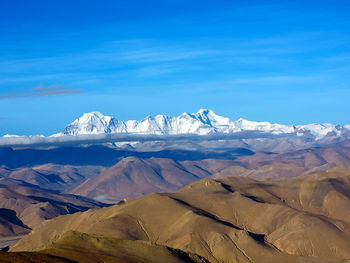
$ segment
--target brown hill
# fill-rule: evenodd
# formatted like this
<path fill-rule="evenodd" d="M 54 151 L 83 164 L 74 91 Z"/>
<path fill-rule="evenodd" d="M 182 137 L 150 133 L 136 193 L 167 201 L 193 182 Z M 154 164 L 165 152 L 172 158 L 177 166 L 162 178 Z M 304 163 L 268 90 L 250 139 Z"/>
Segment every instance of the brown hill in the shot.
<path fill-rule="evenodd" d="M 86 196 L 97 200 L 115 203 L 125 198 L 133 198 L 154 192 L 164 192 L 175 191 L 188 184 L 205 177 L 222 178 L 228 176 L 244 176 L 260 180 L 270 180 L 285 177 L 292 177 L 324 171 L 332 167 L 342 165 L 346 168 L 350 168 L 350 153 L 349 140 L 341 143 L 284 153 L 267 153 L 261 152 L 254 154 L 245 152 L 241 149 L 242 155 L 237 148 L 232 154 L 229 150 L 218 150 L 210 152 L 183 151 L 166 149 L 155 152 L 119 151 L 105 147 L 100 148 L 92 147 L 87 147 L 83 149 L 73 148 L 79 153 L 81 152 L 88 155 L 90 159 L 107 151 L 110 156 L 111 160 L 118 160 L 118 154 L 135 155 L 134 157 L 127 157 L 116 163 L 111 167 L 95 166 L 87 162 L 87 165 L 54 164 L 50 163 L 27 167 L 14 168 L 0 167 L 0 174 L 3 178 L 20 180 L 46 189 Z M 210 159 L 204 159 L 210 155 L 215 156 Z M 53 155 L 63 152 L 63 148 L 59 151 Z M 50 153 L 49 149 L 42 152 Z M 136 156 L 150 156 L 141 158 Z M 222 143 L 213 141 L 212 143 Z"/>
<path fill-rule="evenodd" d="M 207 159 L 200 161 L 177 161 L 165 158 L 154 158 L 142 159 L 134 157 L 126 157 L 115 165 L 109 168 L 103 169 L 100 174 L 91 177 L 74 189 L 70 193 L 86 196 L 100 200 L 120 201 L 124 198 L 131 198 L 155 192 L 175 191 L 186 185 L 202 178 L 210 176 L 220 170 L 231 165 L 234 161 L 226 160 L 217 160 Z"/>
<path fill-rule="evenodd" d="M 233 160 L 210 159 L 183 161 L 178 161 L 166 158 L 149 158 L 127 157 L 110 167 L 94 166 L 90 165 L 84 166 L 62 165 L 49 163 L 31 167 L 9 168 L 4 166 L 0 167 L 0 178 L 15 179 L 45 189 L 86 196 L 99 200 L 116 202 L 125 198 L 136 197 L 154 192 L 158 192 L 175 191 L 188 184 L 202 178 L 210 176 L 233 164 Z"/>
<path fill-rule="evenodd" d="M 50 242 L 55 242 L 67 232 L 71 230 L 125 240 L 142 240 L 164 246 L 168 246 L 205 257 L 212 262 L 345 262 L 350 256 L 350 171 L 340 168 L 335 168 L 324 173 L 266 182 L 240 177 L 229 177 L 218 180 L 204 179 L 187 186 L 174 193 L 152 194 L 114 206 L 55 218 L 47 221 L 34 229 L 30 234 L 11 247 L 12 251 L 30 251 L 43 250 Z"/>
<path fill-rule="evenodd" d="M 350 147 L 346 145 L 331 145 L 326 147 L 306 149 L 280 154 L 276 153 L 260 153 L 247 157 L 238 158 L 233 165 L 222 170 L 213 176 L 215 178 L 222 178 L 228 176 L 244 176 L 260 180 L 269 180 L 287 177 L 293 177 L 301 175 L 305 175 L 315 173 L 322 172 L 336 166 L 342 166 L 347 169 L 350 169 Z"/>
<path fill-rule="evenodd" d="M 104 206 L 102 203 L 83 197 L 66 194 L 60 194 L 39 188 L 33 185 L 16 180 L 7 178 L 0 178 L 0 237 L 9 236 L 20 235 L 28 233 L 29 229 L 37 225 L 43 221 L 60 215 L 72 213 L 80 211 L 84 211 L 90 208 L 95 208 Z"/>
<path fill-rule="evenodd" d="M 6 167 L 0 167 L 0 176 L 17 180 L 21 180 L 44 189 L 60 191 L 67 192 L 74 188 L 81 183 L 91 176 L 99 174 L 103 167 L 99 166 L 83 166 L 61 165 L 48 163 L 42 165 L 30 167 L 24 167 L 11 169 Z"/>
<path fill-rule="evenodd" d="M 165 262 L 170 263 L 206 263 L 208 261 L 201 257 L 192 253 L 186 253 L 180 250 L 154 244 L 145 241 L 121 240 L 71 231 L 69 231 L 53 244 L 51 244 L 44 249 L 38 252 L 0 252 L 0 261 L 6 263 L 27 262 L 25 263 L 36 262 L 73 262 L 96 263 L 161 263 Z"/>
<path fill-rule="evenodd" d="M 180 250 L 154 244 L 145 241 L 135 240 L 118 240 L 118 239 L 86 234 L 73 231 L 68 231 L 58 240 L 53 244 L 48 246 L 43 250 L 39 252 L 43 253 L 68 258 L 77 262 L 92 263 L 100 262 L 103 263 L 112 263 L 116 262 L 123 263 L 161 263 L 165 262 L 170 263 L 203 263 L 207 262 L 205 259 L 191 253 L 186 253 Z"/>
<path fill-rule="evenodd" d="M 292 177 L 325 171 L 332 167 L 342 165 L 346 168 L 350 168 L 350 148 L 345 145 L 332 145 L 321 148 L 305 149 L 287 153 L 258 153 L 254 155 L 244 156 L 234 160 L 216 159 L 211 159 L 179 161 L 166 158 L 146 158 L 128 157 L 123 159 L 113 166 L 109 168 L 102 169 L 100 174 L 93 175 L 69 192 L 100 200 L 114 202 L 127 198 L 133 198 L 155 192 L 162 192 L 175 191 L 188 184 L 205 177 L 214 176 L 214 178 L 222 178 L 228 176 L 245 176 L 260 180 L 270 180 L 285 177 Z"/>

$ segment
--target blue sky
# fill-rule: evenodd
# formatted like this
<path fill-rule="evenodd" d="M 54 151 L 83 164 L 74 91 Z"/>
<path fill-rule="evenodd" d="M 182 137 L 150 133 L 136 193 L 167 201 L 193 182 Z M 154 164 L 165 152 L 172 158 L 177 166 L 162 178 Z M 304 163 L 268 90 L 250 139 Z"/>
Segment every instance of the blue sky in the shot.
<path fill-rule="evenodd" d="M 350 124 L 350 3 L 346 1 L 234 1 L 176 0 L 143 1 L 35 0 L 1 0 L 0 5 L 0 134 L 42 134 L 47 135 L 58 132 L 84 112 L 99 111 L 122 120 L 133 119 L 142 119 L 146 116 L 159 114 L 178 115 L 184 112 L 194 112 L 201 108 L 211 108 L 218 114 L 235 119 L 242 117 L 250 120 L 300 124 L 315 122 Z"/>

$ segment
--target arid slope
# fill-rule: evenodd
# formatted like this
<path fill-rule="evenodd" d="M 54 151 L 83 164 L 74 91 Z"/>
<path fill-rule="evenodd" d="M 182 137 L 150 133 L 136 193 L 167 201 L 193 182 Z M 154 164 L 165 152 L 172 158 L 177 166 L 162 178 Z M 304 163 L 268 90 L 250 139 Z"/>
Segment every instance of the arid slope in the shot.
<path fill-rule="evenodd" d="M 207 263 L 205 259 L 193 254 L 170 248 L 165 246 L 157 245 L 145 241 L 135 240 L 119 240 L 114 238 L 110 238 L 71 231 L 64 234 L 57 242 L 46 247 L 44 250 L 40 251 L 42 253 L 64 257 L 78 262 L 91 263 L 101 262 L 102 263 L 112 263 L 116 262 L 121 263 L 161 263 L 165 262 L 170 263 Z"/>
<path fill-rule="evenodd" d="M 328 262 L 344 262 L 350 258 L 350 171 L 340 168 L 334 168 L 328 172 L 268 182 L 264 182 L 242 177 L 229 177 L 221 179 L 204 179 L 187 186 L 174 193 L 152 194 L 114 206 L 55 218 L 35 228 L 33 232 L 11 247 L 11 251 L 36 251 L 44 249 L 50 242 L 55 242 L 71 230 L 96 235 L 124 240 L 141 240 L 197 254 L 206 258 L 211 262 Z"/>
<path fill-rule="evenodd" d="M 84 197 L 67 194 L 60 194 L 47 190 L 41 189 L 36 186 L 18 180 L 6 178 L 0 178 L 0 237 L 22 235 L 28 233 L 30 229 L 39 224 L 45 220 L 50 219 L 63 214 L 68 214 L 93 208 L 103 207 L 104 204 Z"/>
<path fill-rule="evenodd" d="M 100 174 L 91 177 L 71 191 L 71 193 L 98 199 L 99 200 L 121 200 L 124 198 L 133 198 L 155 192 L 164 192 L 175 191 L 188 184 L 211 175 L 235 163 L 229 160 L 219 160 L 207 159 L 199 161 L 177 161 L 166 158 L 150 158 L 144 159 L 133 157 L 126 157 L 115 165 L 109 168 L 103 169 Z"/>

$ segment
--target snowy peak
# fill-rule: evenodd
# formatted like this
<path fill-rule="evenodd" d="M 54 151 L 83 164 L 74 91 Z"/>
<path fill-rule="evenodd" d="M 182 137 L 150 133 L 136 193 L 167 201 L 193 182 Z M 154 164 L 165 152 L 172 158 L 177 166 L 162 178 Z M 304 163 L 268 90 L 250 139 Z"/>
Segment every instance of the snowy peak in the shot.
<path fill-rule="evenodd" d="M 109 132 L 107 128 L 111 120 L 111 116 L 105 116 L 99 112 L 93 112 L 89 113 L 84 113 L 83 116 L 79 118 L 73 122 L 62 131 L 62 133 L 68 135 L 89 134 L 107 133 Z"/>
<path fill-rule="evenodd" d="M 298 134 L 307 135 L 312 135 L 317 138 L 315 139 L 320 139 L 326 136 L 330 135 L 339 136 L 343 133 L 346 128 L 339 125 L 335 125 L 328 123 L 321 124 L 317 123 L 313 123 L 313 124 L 302 125 L 296 126 L 297 132 Z"/>
<path fill-rule="evenodd" d="M 89 113 L 84 113 L 82 117 L 79 118 L 73 122 L 62 131 L 62 134 L 67 135 L 95 134 L 108 133 L 122 132 L 124 127 L 123 123 L 110 116 L 106 116 L 99 112 L 93 112 Z"/>
<path fill-rule="evenodd" d="M 201 109 L 195 113 L 184 113 L 177 117 L 172 117 L 165 115 L 158 115 L 155 117 L 149 116 L 141 121 L 131 120 L 124 122 L 110 116 L 106 116 L 99 112 L 84 113 L 83 116 L 74 121 L 65 128 L 59 135 L 72 135 L 116 133 L 130 133 L 143 134 L 164 135 L 193 134 L 204 135 L 221 133 L 225 134 L 248 131 L 256 131 L 274 134 L 294 134 L 300 136 L 311 136 L 318 140 L 328 136 L 340 136 L 344 134 L 350 135 L 350 125 L 344 126 L 329 124 L 312 124 L 295 126 L 291 125 L 273 124 L 269 122 L 258 122 L 246 120 L 242 118 L 233 121 L 226 117 L 219 116 L 209 109 Z"/>
<path fill-rule="evenodd" d="M 212 126 L 217 126 L 228 125 L 232 124 L 232 121 L 228 118 L 220 116 L 216 114 L 211 110 L 204 109 L 200 109 L 197 113 L 194 114 L 195 117 L 202 122 Z"/>

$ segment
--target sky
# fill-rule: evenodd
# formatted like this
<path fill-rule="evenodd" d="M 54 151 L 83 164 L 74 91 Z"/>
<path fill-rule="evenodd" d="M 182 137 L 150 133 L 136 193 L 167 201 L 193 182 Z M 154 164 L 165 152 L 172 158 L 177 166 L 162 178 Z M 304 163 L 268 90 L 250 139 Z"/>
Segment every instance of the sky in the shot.
<path fill-rule="evenodd" d="M 288 1 L 256 1 L 158 0 L 140 1 L 106 0 L 102 1 L 88 0 L 0 0 L 0 136 L 7 134 L 29 135 L 34 134 L 48 135 L 59 132 L 68 124 L 85 112 L 98 111 L 124 121 L 130 119 L 140 120 L 149 115 L 166 114 L 174 117 L 184 112 L 195 112 L 202 108 L 212 109 L 215 113 L 235 120 L 241 117 L 250 120 L 287 124 L 325 123 L 350 124 L 350 1 Z"/>

